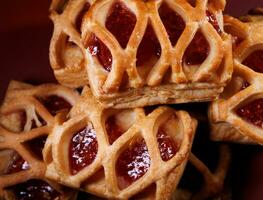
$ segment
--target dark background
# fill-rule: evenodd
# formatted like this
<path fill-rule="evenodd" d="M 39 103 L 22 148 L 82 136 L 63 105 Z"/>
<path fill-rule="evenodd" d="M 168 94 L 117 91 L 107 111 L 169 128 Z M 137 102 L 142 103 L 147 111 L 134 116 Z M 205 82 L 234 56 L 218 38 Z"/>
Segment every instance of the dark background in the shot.
<path fill-rule="evenodd" d="M 0 101 L 2 99 L 9 81 L 13 79 L 17 80 L 35 82 L 35 83 L 44 82 L 54 82 L 55 79 L 50 68 L 48 54 L 49 43 L 52 33 L 52 24 L 48 18 L 48 8 L 51 1 L 43 0 L 1 0 L 0 13 Z M 230 181 L 233 186 L 233 199 L 239 200 L 243 199 L 248 200 L 263 200 L 263 151 L 262 147 L 250 146 L 233 145 L 234 155 Z M 246 14 L 249 9 L 259 6 L 263 6 L 263 0 L 228 0 L 227 7 L 225 13 L 237 16 Z"/>

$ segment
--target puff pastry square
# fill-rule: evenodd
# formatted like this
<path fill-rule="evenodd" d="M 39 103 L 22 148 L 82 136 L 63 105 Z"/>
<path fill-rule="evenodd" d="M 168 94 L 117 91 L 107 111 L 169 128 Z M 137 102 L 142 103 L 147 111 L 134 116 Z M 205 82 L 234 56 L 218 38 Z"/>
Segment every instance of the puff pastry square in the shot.
<path fill-rule="evenodd" d="M 69 117 L 65 119 L 63 115 L 57 117 L 55 127 L 52 133 L 48 138 L 44 150 L 44 159 L 47 164 L 46 176 L 68 186 L 80 189 L 97 196 L 110 199 L 170 199 L 180 179 L 188 159 L 197 123 L 188 113 L 163 106 L 154 109 L 150 108 L 145 109 L 141 108 L 116 110 L 117 109 L 106 109 L 101 107 L 92 96 L 90 89 L 85 87 L 81 99 L 72 109 Z"/>
<path fill-rule="evenodd" d="M 213 140 L 255 144 L 256 143 L 263 144 L 263 86 L 262 88 L 263 79 L 263 21 L 262 17 L 250 16 L 242 17 L 247 22 L 243 22 L 230 16 L 225 16 L 225 30 L 231 34 L 232 33 L 234 58 L 234 69 L 233 78 L 217 101 L 213 102 L 210 107 L 209 114 L 211 123 L 212 131 L 211 137 Z"/>
<path fill-rule="evenodd" d="M 46 165 L 43 161 L 42 151 L 46 140 L 54 124 L 54 117 L 59 111 L 68 112 L 71 106 L 74 105 L 78 98 L 78 94 L 65 87 L 53 84 L 47 84 L 38 86 L 34 86 L 16 81 L 11 81 L 8 88 L 4 101 L 0 109 L 0 195 L 0 199 L 10 200 L 13 199 L 53 199 L 57 198 L 62 199 L 74 199 L 77 193 L 70 189 L 67 189 L 59 184 L 49 180 L 45 177 Z"/>
<path fill-rule="evenodd" d="M 56 25 L 50 48 L 50 57 L 53 68 L 60 83 L 73 87 L 87 84 L 88 81 L 94 95 L 104 107 L 127 108 L 142 107 L 148 105 L 208 101 L 215 99 L 222 92 L 223 88 L 231 77 L 233 68 L 232 63 L 231 37 L 224 32 L 222 12 L 225 6 L 225 0 L 209 1 L 198 0 L 194 2 L 183 0 L 176 1 L 168 0 L 150 1 L 132 0 L 106 0 L 89 2 L 90 7 L 81 19 L 82 23 L 80 30 L 76 29 L 76 17 L 66 18 L 71 16 L 65 12 L 74 13 L 72 16 L 79 16 L 79 10 L 70 5 L 81 1 L 69 1 L 62 14 L 52 10 L 51 17 Z M 73 59 L 69 59 L 77 66 L 69 67 L 63 59 L 72 57 L 66 55 L 72 42 L 74 47 L 78 48 L 80 53 L 72 53 Z M 76 54 L 81 55 L 78 60 Z M 60 71 L 62 76 L 58 78 Z M 67 73 L 70 68 L 71 72 Z"/>

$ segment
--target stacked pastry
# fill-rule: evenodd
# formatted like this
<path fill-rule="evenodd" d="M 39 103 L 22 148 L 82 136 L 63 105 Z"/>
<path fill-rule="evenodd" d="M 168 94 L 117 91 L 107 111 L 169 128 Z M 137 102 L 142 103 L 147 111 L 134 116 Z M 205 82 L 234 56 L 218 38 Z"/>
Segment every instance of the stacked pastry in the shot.
<path fill-rule="evenodd" d="M 223 17 L 222 13 L 227 3 L 223 0 L 177 0 L 144 0 L 53 0 L 50 9 L 54 27 L 54 31 L 50 46 L 50 62 L 57 80 L 64 86 L 49 84 L 36 86 L 15 82 L 10 83 L 0 114 L 0 157 L 4 162 L 0 163 L 0 197 L 7 199 L 91 199 L 95 198 L 120 199 L 205 199 L 219 195 L 223 191 L 224 182 L 230 162 L 230 151 L 227 145 L 210 141 L 206 105 L 193 103 L 198 102 L 212 102 L 209 111 L 212 139 L 219 141 L 236 141 L 261 143 L 261 134 L 262 118 L 256 109 L 262 111 L 261 104 L 260 67 L 263 62 L 261 50 L 263 39 L 257 32 L 262 30 L 263 23 L 253 18 L 253 22 L 245 23 L 231 17 Z M 78 196 L 79 190 L 90 195 L 84 197 Z M 81 94 L 76 93 L 77 88 L 81 89 Z M 196 177 L 192 172 L 199 173 Z M 192 182 L 197 182 L 196 188 Z"/>

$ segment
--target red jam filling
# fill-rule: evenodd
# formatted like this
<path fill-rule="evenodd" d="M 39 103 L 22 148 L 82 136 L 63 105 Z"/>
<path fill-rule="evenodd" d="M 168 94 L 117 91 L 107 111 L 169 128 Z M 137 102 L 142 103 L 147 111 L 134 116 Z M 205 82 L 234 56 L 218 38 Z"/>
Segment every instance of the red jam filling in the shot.
<path fill-rule="evenodd" d="M 9 166 L 7 170 L 6 174 L 10 174 L 19 172 L 24 170 L 28 170 L 30 168 L 29 163 L 22 158 L 19 154 L 15 153 L 13 157 L 13 161 Z"/>
<path fill-rule="evenodd" d="M 106 70 L 109 72 L 111 71 L 112 65 L 112 56 L 110 51 L 107 47 L 98 37 L 93 34 L 92 33 L 88 40 L 86 46 L 91 54 L 93 56 L 97 57 L 100 63 L 104 68 Z"/>
<path fill-rule="evenodd" d="M 120 189 L 123 189 L 127 187 L 140 178 L 147 172 L 150 166 L 151 162 L 150 156 L 145 142 L 142 138 L 141 140 L 136 141 L 136 143 L 130 144 L 127 149 L 122 152 L 117 161 L 116 166 L 116 171 L 118 179 L 118 184 Z"/>
<path fill-rule="evenodd" d="M 236 111 L 236 114 L 248 122 L 249 122 L 261 128 L 263 128 L 263 100 L 262 98 L 253 101 L 240 108 L 239 107 Z"/>
<path fill-rule="evenodd" d="M 33 154 L 34 153 L 39 159 L 43 160 L 43 156 L 42 153 L 47 137 L 48 136 L 42 136 L 38 138 L 36 138 L 27 142 L 26 143 L 26 144 Z"/>
<path fill-rule="evenodd" d="M 187 48 L 184 55 L 184 63 L 186 63 L 188 65 L 199 65 L 203 63 L 207 57 L 209 53 L 210 49 L 209 43 L 208 42 L 200 30 L 199 29 L 190 44 Z"/>
<path fill-rule="evenodd" d="M 147 63 L 149 59 L 150 60 L 154 57 L 158 59 L 160 57 L 161 53 L 161 47 L 157 37 L 151 25 L 149 23 L 148 25 L 145 32 L 145 33 L 141 42 L 138 48 L 136 59 L 137 58 L 136 66 L 142 66 L 146 61 Z"/>
<path fill-rule="evenodd" d="M 126 131 L 122 129 L 120 129 L 122 128 L 118 126 L 116 122 L 116 120 L 114 116 L 110 116 L 107 120 L 105 124 L 106 129 L 108 136 L 110 145 L 111 144 L 115 143 L 113 142 L 115 141 Z"/>
<path fill-rule="evenodd" d="M 76 19 L 76 27 L 79 33 L 81 32 L 81 26 L 84 15 L 89 9 L 90 8 L 90 4 L 87 2 L 86 1 L 82 9 L 78 15 Z"/>
<path fill-rule="evenodd" d="M 179 15 L 175 12 L 165 3 L 163 3 L 159 9 L 159 14 L 162 21 L 164 25 L 169 36 L 170 41 L 173 46 L 177 43 L 178 40 L 185 28 L 185 23 L 181 16 Z"/>
<path fill-rule="evenodd" d="M 73 175 L 77 174 L 78 172 L 84 168 L 89 165 L 95 160 L 97 153 L 98 149 L 98 145 L 96 137 L 96 133 L 94 129 L 91 125 L 90 125 L 74 134 L 71 140 L 69 148 L 69 157 L 71 173 Z"/>
<path fill-rule="evenodd" d="M 11 190 L 14 194 L 16 198 L 16 199 L 21 200 L 37 200 L 35 199 L 42 200 L 54 200 L 58 198 L 60 194 L 51 186 L 47 183 L 41 180 L 34 180 L 34 179 L 8 188 L 8 190 Z"/>
<path fill-rule="evenodd" d="M 157 140 L 161 156 L 161 157 L 163 161 L 167 161 L 171 159 L 178 151 L 179 150 L 179 146 L 175 143 L 173 139 L 168 135 L 163 127 L 160 127 L 160 128 L 157 134 Z"/>
<path fill-rule="evenodd" d="M 260 73 L 263 73 L 263 50 L 257 50 L 252 53 L 244 60 L 242 64 L 243 64 L 247 66 L 253 70 Z"/>
<path fill-rule="evenodd" d="M 105 25 L 108 30 L 115 36 L 122 48 L 126 48 L 127 44 L 136 24 L 136 18 L 135 14 L 130 11 L 125 5 L 117 1 L 112 7 L 106 21 Z"/>
<path fill-rule="evenodd" d="M 211 25 L 212 23 L 212 25 L 220 35 L 222 32 L 222 30 L 221 30 L 218 22 L 215 15 L 214 14 L 207 10 L 206 12 L 207 20 L 208 20 Z"/>
<path fill-rule="evenodd" d="M 72 107 L 70 103 L 63 98 L 55 95 L 51 95 L 51 96 L 42 97 L 38 97 L 38 99 L 46 108 L 54 117 L 59 111 L 66 109 L 68 109 L 68 110 Z"/>

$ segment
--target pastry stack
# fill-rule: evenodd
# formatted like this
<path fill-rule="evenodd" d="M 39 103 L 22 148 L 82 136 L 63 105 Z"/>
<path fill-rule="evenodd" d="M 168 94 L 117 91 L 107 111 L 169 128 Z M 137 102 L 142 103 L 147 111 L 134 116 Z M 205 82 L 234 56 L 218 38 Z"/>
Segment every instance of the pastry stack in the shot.
<path fill-rule="evenodd" d="M 12 199 L 149 199 L 164 200 L 168 199 L 185 200 L 189 199 L 228 198 L 224 191 L 224 184 L 231 159 L 231 153 L 225 141 L 259 144 L 263 143 L 262 129 L 263 125 L 263 89 L 261 85 L 263 78 L 263 22 L 261 16 L 247 16 L 241 20 L 222 14 L 226 4 L 225 0 L 93 0 L 53 0 L 50 7 L 50 16 L 54 24 L 54 31 L 50 45 L 50 62 L 55 75 L 60 84 L 46 84 L 35 86 L 11 80 L 0 110 L 0 197 L 7 200 Z M 261 11 L 259 8 L 255 13 L 260 15 Z"/>

